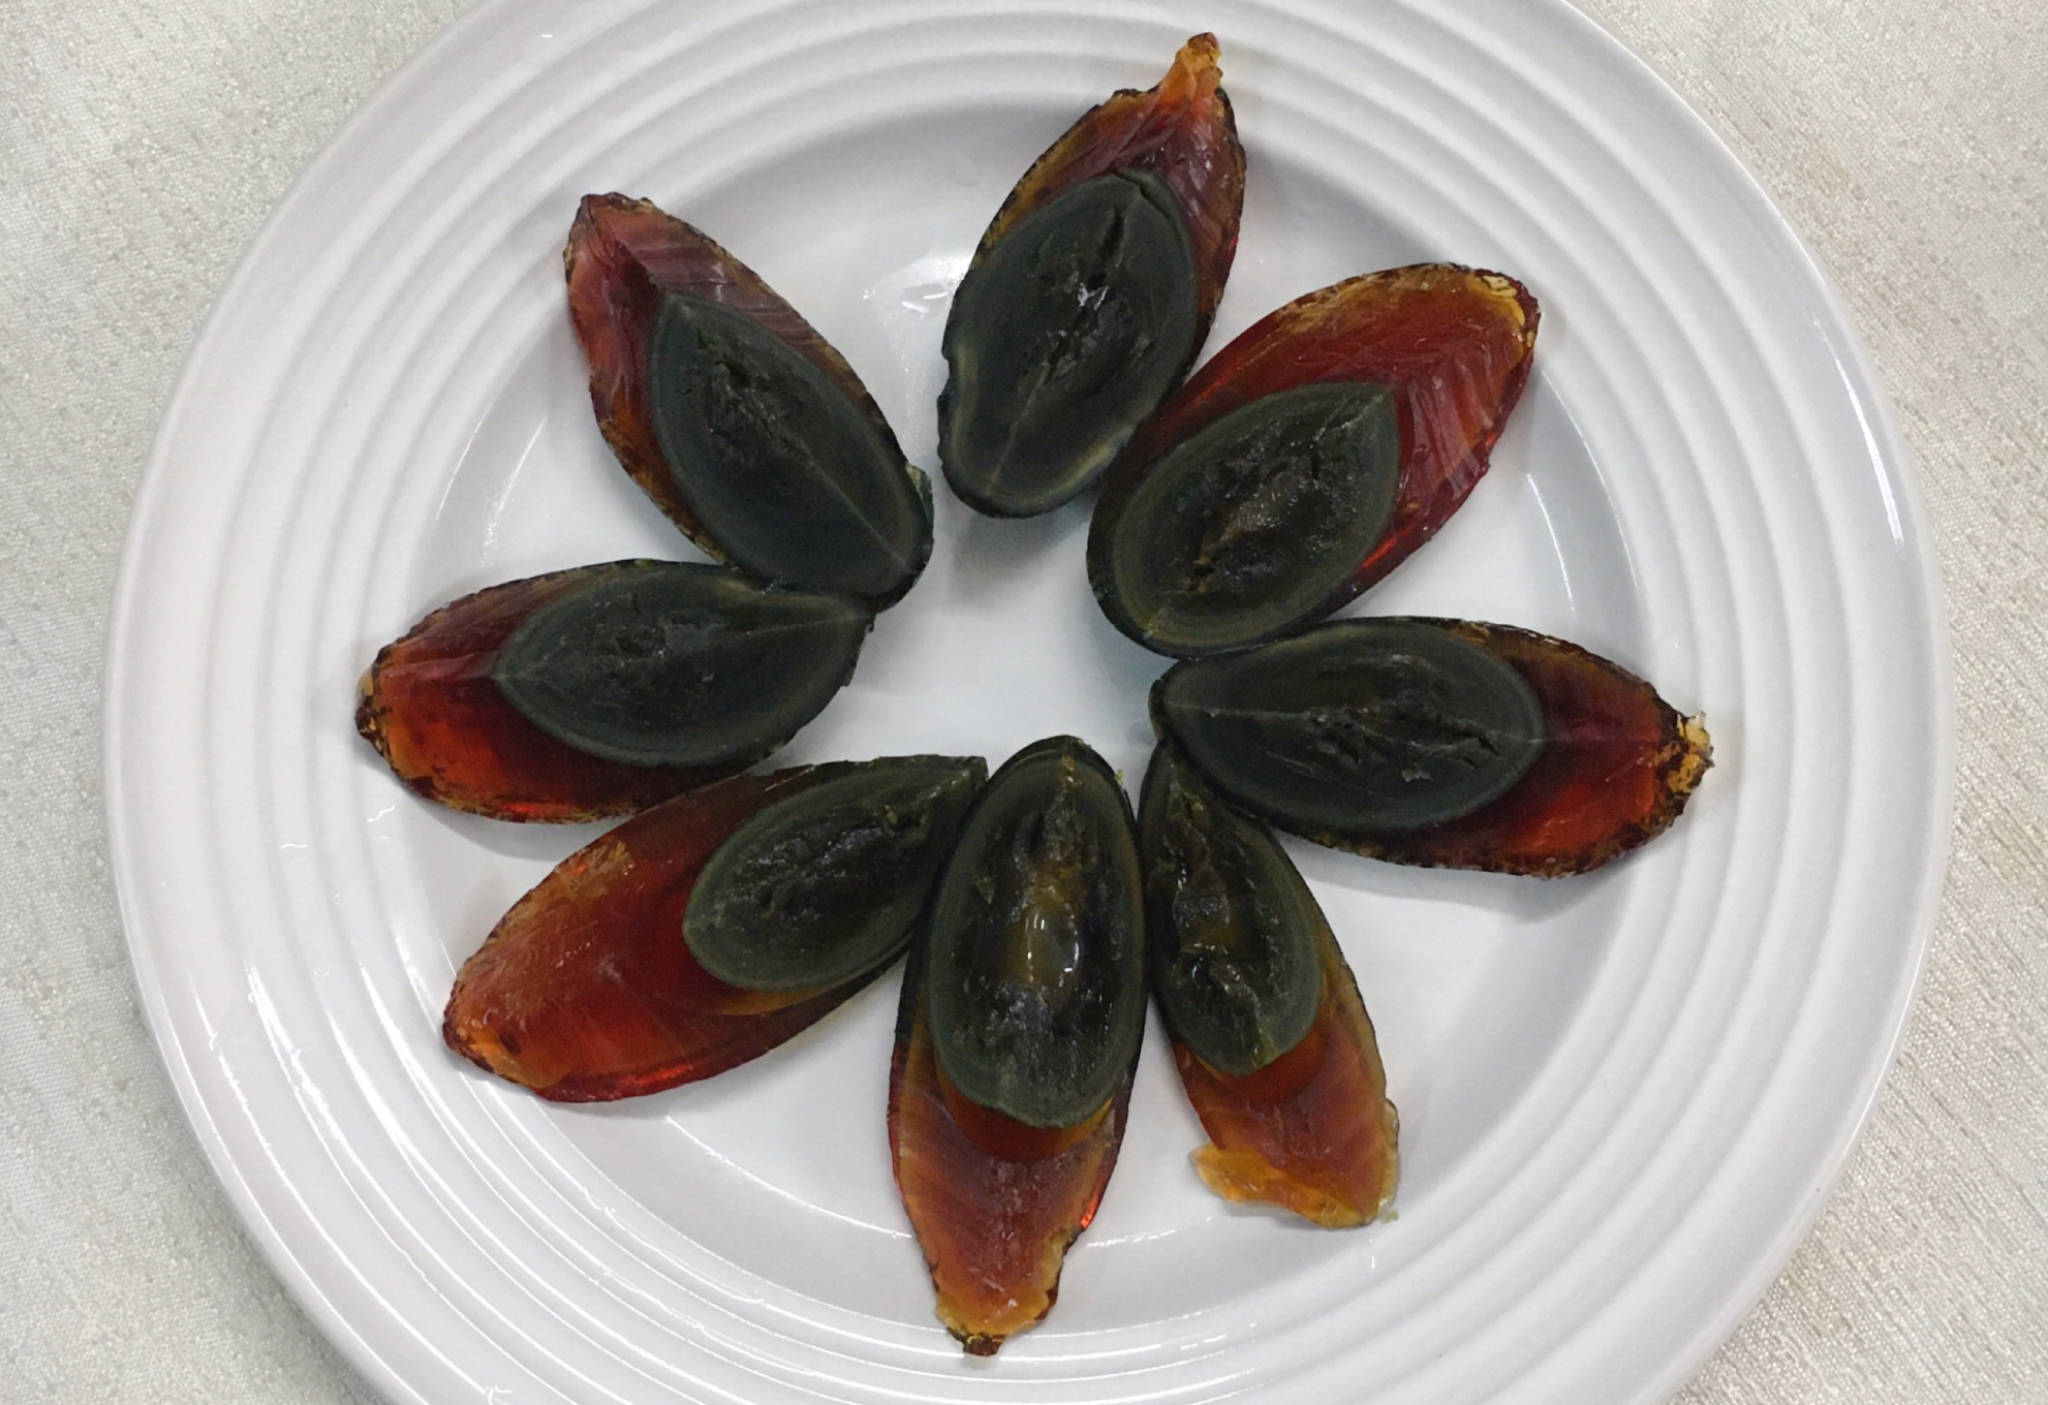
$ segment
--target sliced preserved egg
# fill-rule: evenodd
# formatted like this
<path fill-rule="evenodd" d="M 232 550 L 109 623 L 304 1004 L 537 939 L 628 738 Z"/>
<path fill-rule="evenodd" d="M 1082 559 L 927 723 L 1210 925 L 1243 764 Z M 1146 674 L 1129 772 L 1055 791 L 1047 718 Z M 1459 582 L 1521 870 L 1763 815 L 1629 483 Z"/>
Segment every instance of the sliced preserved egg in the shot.
<path fill-rule="evenodd" d="M 914 943 L 902 993 L 888 1104 L 888 1130 L 897 1184 L 935 1286 L 938 1315 L 971 1355 L 992 1355 L 1008 1337 L 1041 1321 L 1056 1299 L 1067 1249 L 1096 1213 L 1120 1147 L 1145 1018 L 1142 900 L 1129 805 L 1114 775 L 1095 753 L 1073 738 L 1054 738 L 1027 748 L 1002 768 L 981 793 L 933 899 L 923 938 Z"/>
<path fill-rule="evenodd" d="M 1310 838 L 1390 861 L 1551 877 L 1587 872 L 1654 838 L 1675 822 L 1711 764 L 1711 741 L 1700 719 L 1679 714 L 1648 683 L 1614 663 L 1566 641 L 1509 626 L 1452 620 L 1411 621 L 1455 637 L 1513 669 L 1534 693 L 1544 717 L 1546 739 L 1538 759 L 1510 790 L 1481 809 L 1432 828 L 1378 834 L 1304 831 Z"/>
<path fill-rule="evenodd" d="M 1261 319 L 1209 359 L 1143 425 L 1107 473 L 1091 522 L 1088 562 L 1091 587 L 1113 625 L 1145 647 L 1189 657 L 1231 652 L 1293 632 L 1334 611 L 1383 577 L 1443 526 L 1487 470 L 1490 453 L 1528 380 L 1541 310 L 1525 286 L 1505 275 L 1448 264 L 1424 264 L 1353 277 L 1302 296 Z M 1357 503 L 1340 501 L 1327 455 L 1285 454 L 1264 474 L 1257 459 L 1202 474 L 1186 452 L 1225 425 L 1318 386 L 1384 392 L 1393 400 L 1399 458 L 1390 513 L 1369 536 L 1364 527 L 1380 510 L 1377 464 Z M 1177 478 L 1174 489 L 1153 484 L 1161 472 Z M 1228 568 L 1216 552 L 1230 546 Z"/>
<path fill-rule="evenodd" d="M 1230 811 L 1162 744 L 1147 775 L 1141 810 L 1148 907 L 1148 964 L 1182 1085 L 1211 1141 L 1191 1156 L 1197 1173 L 1212 1192 L 1234 1201 L 1273 1204 L 1327 1228 L 1357 1227 L 1378 1217 L 1392 1197 L 1398 1177 L 1398 1123 L 1370 1019 L 1328 922 L 1296 869 L 1265 826 Z"/>
<path fill-rule="evenodd" d="M 930 485 L 924 474 L 906 463 L 889 424 L 848 362 L 753 270 L 701 231 L 644 201 L 608 193 L 583 198 L 564 253 L 570 317 L 590 368 L 590 392 L 600 429 L 630 477 L 675 525 L 708 554 L 775 583 L 848 591 L 879 610 L 906 593 L 929 557 L 932 543 Z M 673 319 L 658 357 L 656 344 L 666 313 Z"/>
<path fill-rule="evenodd" d="M 482 1067 L 554 1101 L 602 1101 L 643 1094 L 715 1075 L 771 1050 L 827 1014 L 886 967 L 908 941 L 910 920 L 893 932 L 878 930 L 875 913 L 910 910 L 930 877 L 915 863 L 876 875 L 877 891 L 814 919 L 795 957 L 775 963 L 785 978 L 808 960 L 815 982 L 798 988 L 755 989 L 724 980 L 700 963 L 684 934 L 708 866 L 740 832 L 795 803 L 809 820 L 792 827 L 832 837 L 817 808 L 799 803 L 816 789 L 837 789 L 866 772 L 915 772 L 936 782 L 930 838 L 942 846 L 945 811 L 960 804 L 953 777 L 971 789 L 984 770 L 978 758 L 917 757 L 873 763 L 835 763 L 727 778 L 647 810 L 569 856 L 507 912 L 457 977 L 443 1020 L 449 1047 Z M 856 827 L 866 821 L 859 808 L 830 803 L 824 809 Z M 829 929 L 837 920 L 849 935 L 843 943 Z M 909 895 L 892 890 L 899 881 L 918 891 Z"/>
<path fill-rule="evenodd" d="M 715 852 L 698 879 L 683 921 L 683 935 L 698 963 L 720 980 L 749 990 L 802 991 L 831 986 L 860 974 L 900 952 L 987 771 L 979 760 L 916 756 L 871 762 L 787 797 L 745 821 Z"/>
<path fill-rule="evenodd" d="M 787 595 L 772 599 L 734 573 L 711 567 L 630 560 L 578 568 L 493 586 L 434 610 L 402 637 L 381 649 L 359 684 L 357 727 L 405 785 L 437 803 L 503 820 L 570 823 L 637 811 L 750 766 L 789 738 L 845 679 L 866 628 L 864 607 L 840 597 Z M 684 616 L 665 624 L 642 618 L 629 631 L 641 639 L 581 640 L 573 624 L 593 598 L 616 601 L 619 590 L 646 602 L 661 593 L 637 594 L 657 581 L 679 579 L 713 604 L 712 617 L 698 629 Z M 663 677 L 678 667 L 678 652 L 700 651 L 706 663 L 722 652 L 750 658 L 765 705 L 759 718 L 726 727 L 716 712 L 695 712 L 718 690 L 667 692 Z M 708 721 L 724 741 L 669 748 L 647 734 L 689 728 Z M 664 637 L 670 625 L 697 636 L 695 646 Z M 671 765 L 664 754 L 706 758 Z M 720 601 L 737 602 L 737 614 L 717 610 Z M 518 637 L 519 656 L 503 657 Z M 799 627 L 776 631 L 777 618 Z M 532 623 L 560 607 L 552 622 Z"/>

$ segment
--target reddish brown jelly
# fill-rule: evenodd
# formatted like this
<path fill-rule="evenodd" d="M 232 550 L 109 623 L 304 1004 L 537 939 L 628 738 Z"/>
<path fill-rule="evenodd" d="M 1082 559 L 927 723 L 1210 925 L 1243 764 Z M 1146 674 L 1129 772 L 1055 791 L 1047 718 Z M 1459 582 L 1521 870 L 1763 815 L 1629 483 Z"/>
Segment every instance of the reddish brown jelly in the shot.
<path fill-rule="evenodd" d="M 713 557 L 726 561 L 731 555 L 686 495 L 661 448 L 648 380 L 650 351 L 666 297 L 677 293 L 742 315 L 818 370 L 900 462 L 900 451 L 885 417 L 847 361 L 754 271 L 699 230 L 644 200 L 608 193 L 583 198 L 564 253 L 571 319 L 589 364 L 592 402 L 602 431 L 628 474 L 686 535 Z M 908 590 L 930 549 L 929 506 L 920 500 L 924 538 L 899 583 L 868 602 L 883 606 Z M 922 476 L 898 464 L 907 481 L 895 486 L 898 493 L 922 493 Z M 799 584 L 830 585 L 834 582 L 798 579 Z"/>
<path fill-rule="evenodd" d="M 1461 818 L 1406 834 L 1334 834 L 1265 816 L 1318 843 L 1424 868 L 1479 868 L 1549 879 L 1597 868 L 1669 830 L 1711 764 L 1714 749 L 1699 718 L 1680 715 L 1646 681 L 1576 644 L 1507 625 L 1479 625 L 1465 621 L 1416 621 L 1444 629 L 1500 658 L 1530 684 L 1544 718 L 1544 747 L 1528 771 L 1502 798 Z"/>
<path fill-rule="evenodd" d="M 1121 90 L 1085 114 L 1039 157 L 1012 191 L 982 237 L 976 257 L 998 242 L 1026 213 L 1081 182 L 1123 170 L 1153 170 L 1165 179 L 1185 216 L 1194 248 L 1198 279 L 1199 343 L 1221 298 L 1236 251 L 1244 188 L 1245 160 L 1228 97 L 1221 88 L 1220 48 L 1213 34 L 1194 35 L 1181 47 L 1162 81 L 1148 91 Z"/>
<path fill-rule="evenodd" d="M 1711 763 L 1711 742 L 1700 720 L 1679 715 L 1649 684 L 1613 663 L 1565 641 L 1508 626 L 1442 620 L 1434 622 L 1495 654 L 1516 669 L 1535 691 L 1546 719 L 1547 739 L 1542 753 L 1526 775 L 1502 798 L 1468 816 L 1428 830 L 1387 836 L 1311 837 L 1370 856 L 1417 865 L 1481 869 L 1550 878 L 1592 870 L 1661 833 L 1675 821 Z"/>
<path fill-rule="evenodd" d="M 602 567 L 560 572 L 492 587 L 434 612 L 401 639 L 383 648 L 361 681 L 356 719 L 358 731 L 380 752 L 403 782 L 423 796 L 454 808 L 508 820 L 567 822 L 631 813 L 752 764 L 749 757 L 721 767 L 647 767 L 602 760 L 547 735 L 512 706 L 490 674 L 500 651 L 518 626 L 545 605 L 585 586 Z"/>
<path fill-rule="evenodd" d="M 891 1070 L 888 1129 L 898 1188 L 932 1274 L 939 1318 L 971 1355 L 993 1355 L 1007 1338 L 1042 1321 L 1055 1302 L 1066 1251 L 1095 1214 L 1113 1169 L 1126 1121 L 1129 1079 L 1101 1113 L 1067 1135 L 1053 1137 L 987 1109 L 973 1108 L 971 1133 L 955 1117 L 932 1050 L 914 958 L 901 1012 Z"/>
<path fill-rule="evenodd" d="M 875 976 L 875 971 L 825 991 L 776 993 L 741 990 L 710 975 L 692 956 L 683 936 L 683 916 L 697 878 L 712 854 L 744 821 L 772 802 L 848 769 L 842 765 L 734 777 L 644 812 L 572 855 L 511 909 L 460 971 L 447 1007 L 443 1035 L 451 1048 L 485 1068 L 556 1102 L 600 1101 L 642 1094 L 714 1075 L 773 1049 L 836 1007 Z"/>
<path fill-rule="evenodd" d="M 1386 1080 L 1372 1027 L 1354 980 L 1325 923 L 1317 921 L 1317 941 L 1324 977 L 1324 996 L 1314 1025 L 1295 1048 L 1249 1075 L 1238 1077 L 1216 1071 L 1174 1038 L 1174 1055 L 1186 1092 L 1212 1142 L 1192 1155 L 1197 1171 L 1212 1190 L 1229 1200 L 1272 1203 L 1328 1228 L 1354 1227 L 1376 1219 L 1391 1199 L 1398 1177 L 1398 1116 L 1386 1096 Z"/>
<path fill-rule="evenodd" d="M 1137 435 L 1106 477 L 1091 534 L 1090 570 L 1099 597 L 1109 588 L 1104 546 L 1124 505 L 1153 462 L 1229 413 L 1269 395 L 1310 385 L 1347 382 L 1383 384 L 1393 391 L 1401 443 L 1399 480 L 1391 523 L 1326 606 L 1333 610 L 1384 576 L 1438 530 L 1484 475 L 1491 450 L 1527 381 L 1539 318 L 1537 302 L 1521 284 L 1506 276 L 1445 264 L 1425 264 L 1364 275 L 1307 294 L 1255 323 L 1193 374 Z"/>

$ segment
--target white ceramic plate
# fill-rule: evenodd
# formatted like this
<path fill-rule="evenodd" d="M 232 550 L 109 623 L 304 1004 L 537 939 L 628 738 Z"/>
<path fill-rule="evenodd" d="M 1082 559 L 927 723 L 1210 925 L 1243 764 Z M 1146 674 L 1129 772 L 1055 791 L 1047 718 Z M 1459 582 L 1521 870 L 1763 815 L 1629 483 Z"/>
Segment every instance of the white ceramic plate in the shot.
<path fill-rule="evenodd" d="M 1951 721 L 1930 554 L 1900 444 L 1825 284 L 1755 185 L 1668 89 L 1561 0 L 1217 3 L 492 0 L 476 9 L 371 103 L 297 184 L 221 298 L 168 415 L 136 509 L 112 639 L 106 747 L 113 848 L 141 993 L 184 1104 L 249 1230 L 323 1329 L 394 1400 L 548 1401 L 1651 1401 L 1673 1391 L 1754 1302 L 1813 1219 L 1886 1068 L 1926 945 L 1947 830 Z M 651 196 L 740 252 L 848 354 L 920 463 L 932 464 L 938 338 L 951 285 L 1000 196 L 1048 140 L 1109 89 L 1150 84 L 1193 29 L 1215 29 L 1252 167 L 1240 255 L 1211 347 L 1284 299 L 1360 270 L 1437 257 L 1511 270 L 1543 300 L 1538 375 L 1470 505 L 1366 607 L 1500 620 L 1570 636 L 1644 674 L 1713 729 L 1717 766 L 1672 834 L 1603 874 L 1553 883 L 1417 871 L 1298 849 L 1377 1018 L 1405 1136 L 1398 1219 L 1356 1232 L 1320 1233 L 1208 1197 L 1185 1161 L 1200 1135 L 1153 1033 L 1119 1170 L 1049 1322 L 987 1363 L 966 1362 L 941 1330 L 890 1177 L 882 1117 L 895 979 L 780 1051 L 713 1082 L 610 1107 L 552 1108 L 453 1059 L 437 1036 L 451 975 L 507 905 L 592 831 L 504 826 L 437 811 L 404 793 L 351 730 L 354 680 L 376 648 L 449 597 L 547 568 L 688 549 L 612 464 L 593 427 L 557 258 L 578 196 L 610 188 Z M 873 636 L 855 681 L 784 757 L 1010 751 L 1049 732 L 1079 732 L 1134 775 L 1149 749 L 1143 691 L 1161 665 L 1110 631 L 1084 591 L 1082 507 L 1023 525 L 976 520 L 942 492 L 934 565 Z"/>

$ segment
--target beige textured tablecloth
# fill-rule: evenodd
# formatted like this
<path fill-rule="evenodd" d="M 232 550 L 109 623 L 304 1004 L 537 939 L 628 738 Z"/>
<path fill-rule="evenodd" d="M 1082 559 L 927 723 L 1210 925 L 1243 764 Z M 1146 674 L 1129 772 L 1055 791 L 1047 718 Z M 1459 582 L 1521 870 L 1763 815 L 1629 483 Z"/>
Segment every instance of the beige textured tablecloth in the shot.
<path fill-rule="evenodd" d="M 103 636 L 130 496 L 158 418 L 210 300 L 285 184 L 366 94 L 462 7 L 455 0 L 0 0 L 0 835 L 0 1401 L 365 1402 L 372 1394 L 295 1309 L 242 1236 L 185 1124 L 139 1015 L 107 870 L 97 749 Z M 1918 452 L 1939 546 L 1954 640 L 1961 734 L 1955 850 L 1939 931 L 1905 1050 L 1831 1206 L 1778 1285 L 1681 1399 L 1716 1403 L 2048 1402 L 2048 755 L 2048 474 L 2048 2 L 2021 0 L 1596 0 L 1590 6 L 1726 133 L 1835 277 Z"/>

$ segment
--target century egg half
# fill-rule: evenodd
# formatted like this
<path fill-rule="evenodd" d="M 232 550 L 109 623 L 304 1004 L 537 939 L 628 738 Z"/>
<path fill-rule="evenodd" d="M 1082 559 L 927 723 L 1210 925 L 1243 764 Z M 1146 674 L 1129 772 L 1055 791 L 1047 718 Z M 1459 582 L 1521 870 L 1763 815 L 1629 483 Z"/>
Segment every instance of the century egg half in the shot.
<path fill-rule="evenodd" d="M 1104 471 L 1137 428 L 1184 376 L 1205 337 L 1235 252 L 1245 161 L 1220 75 L 1213 35 L 1189 39 L 1160 83 L 1146 92 L 1121 91 L 1083 116 L 1024 174 L 986 230 L 952 304 L 942 344 L 950 375 L 939 402 L 941 463 L 956 494 L 981 513 L 1019 518 L 1049 511 L 1082 491 Z"/>
<path fill-rule="evenodd" d="M 898 1187 L 935 1282 L 938 1315 L 971 1354 L 992 1354 L 1007 1337 L 1039 1321 L 1053 1304 L 1067 1247 L 1094 1216 L 1120 1145 L 1145 1016 L 1142 897 L 1129 803 L 1113 771 L 1091 750 L 1074 738 L 1053 738 L 1023 750 L 996 773 L 980 796 L 933 896 L 926 934 L 914 947 L 904 987 L 890 1090 L 889 1129 Z"/>
<path fill-rule="evenodd" d="M 429 799 L 474 812 L 514 820 L 581 820 L 635 810 L 760 761 L 816 716 L 850 676 L 873 617 L 858 599 L 816 590 L 765 590 L 730 569 L 703 564 L 627 561 L 563 571 L 485 589 L 435 611 L 377 656 L 361 683 L 356 725 L 404 782 Z"/>
<path fill-rule="evenodd" d="M 1574 644 L 1507 626 L 1422 617 L 1335 621 L 1240 654 L 1178 663 L 1155 684 L 1150 705 L 1158 734 L 1233 806 L 1315 841 L 1398 862 L 1551 876 L 1590 871 L 1661 832 L 1675 820 L 1710 763 L 1710 742 L 1698 720 L 1681 716 L 1640 678 Z"/>
<path fill-rule="evenodd" d="M 1088 562 L 1091 587 L 1112 624 L 1148 649 L 1188 658 L 1230 652 L 1302 630 L 1365 590 L 1434 533 L 1471 492 L 1528 377 L 1540 313 L 1527 289 L 1507 276 L 1442 263 L 1365 274 L 1307 294 L 1266 316 L 1214 356 L 1145 424 L 1110 470 L 1091 522 Z"/>
<path fill-rule="evenodd" d="M 1275 1204 L 1330 1229 L 1360 1225 L 1377 1218 L 1392 1196 L 1398 1175 L 1397 1122 L 1374 1032 L 1351 971 L 1315 898 L 1269 829 L 1220 801 L 1164 744 L 1156 750 L 1144 783 L 1140 809 L 1141 852 L 1146 884 L 1148 970 L 1183 1086 L 1211 1140 L 1191 1157 L 1204 1183 L 1227 1199 Z"/>
<path fill-rule="evenodd" d="M 572 319 L 591 368 L 591 394 L 603 432 L 629 475 L 704 551 L 760 579 L 849 593 L 880 609 L 903 596 L 925 565 L 933 546 L 930 489 L 924 474 L 908 464 L 886 419 L 848 362 L 754 271 L 699 230 L 641 200 L 606 194 L 584 198 L 565 253 Z"/>
<path fill-rule="evenodd" d="M 708 1077 L 770 1050 L 830 1011 L 882 971 L 902 952 L 986 769 L 978 758 L 918 756 L 813 766 L 729 778 L 647 810 L 567 858 L 507 913 L 458 975 L 443 1022 L 447 1044 L 482 1067 L 557 1101 L 609 1100 Z"/>

